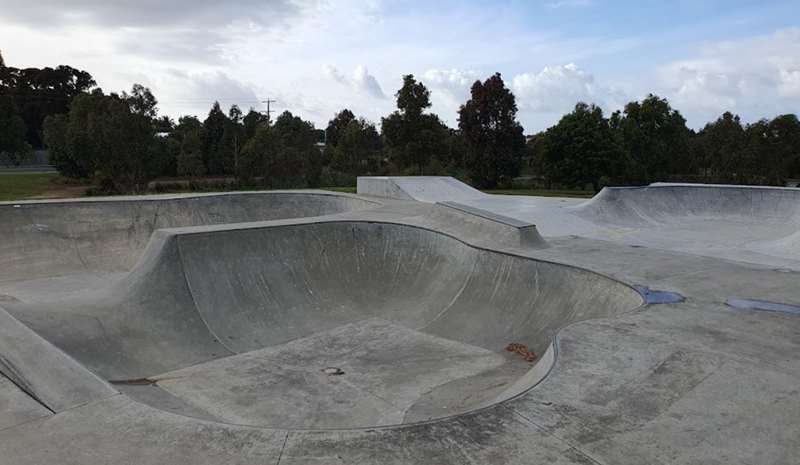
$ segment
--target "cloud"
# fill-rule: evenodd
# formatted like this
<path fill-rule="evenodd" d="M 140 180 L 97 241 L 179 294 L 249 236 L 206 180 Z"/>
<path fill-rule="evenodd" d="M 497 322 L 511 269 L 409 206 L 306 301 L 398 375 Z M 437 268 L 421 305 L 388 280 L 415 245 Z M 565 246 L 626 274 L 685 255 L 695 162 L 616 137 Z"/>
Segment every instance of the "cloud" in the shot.
<path fill-rule="evenodd" d="M 469 70 L 454 69 L 430 69 L 425 72 L 422 77 L 422 81 L 429 87 L 437 91 L 444 92 L 455 98 L 462 100 L 469 94 L 469 90 L 471 86 L 479 77 L 477 72 Z"/>
<path fill-rule="evenodd" d="M 520 108 L 534 112 L 568 112 L 579 101 L 590 103 L 596 103 L 602 106 L 608 103 L 608 90 L 600 87 L 596 84 L 594 76 L 573 63 L 563 65 L 547 66 L 539 72 L 518 74 L 513 78 L 512 87 L 517 97 Z"/>
<path fill-rule="evenodd" d="M 100 27 L 129 27 L 150 29 L 167 26 L 180 29 L 224 26 L 233 22 L 254 23 L 265 25 L 278 23 L 297 15 L 304 9 L 317 3 L 310 0 L 231 0 L 227 1 L 209 0 L 173 0 L 166 2 L 159 0 L 120 1 L 116 0 L 72 0 L 68 2 L 61 0 L 40 0 L 34 1 L 2 0 L 2 18 L 18 23 L 24 23 L 38 27 L 72 25 L 76 24 Z"/>
<path fill-rule="evenodd" d="M 657 85 L 676 107 L 693 117 L 695 123 L 715 118 L 724 111 L 740 113 L 748 120 L 774 116 L 778 112 L 795 111 L 800 101 L 800 28 L 792 28 L 769 35 L 708 44 L 699 49 L 692 58 L 673 62 L 662 66 L 656 71 Z"/>
<path fill-rule="evenodd" d="M 223 1 L 201 0 L 173 0 L 166 2 L 159 0 L 122 1 L 118 0 L 40 0 L 34 1 L 0 0 L 0 27 L 10 26 L 27 27 L 45 34 L 67 36 L 91 31 L 96 35 L 105 35 L 117 53 L 167 62 L 194 62 L 204 64 L 219 64 L 224 61 L 226 49 L 244 34 L 261 34 L 287 30 L 301 18 L 314 15 L 320 7 L 321 0 L 239 0 Z"/>
<path fill-rule="evenodd" d="M 387 99 L 387 98 L 376 78 L 370 74 L 367 68 L 362 65 L 358 65 L 354 70 L 351 77 L 346 76 L 339 71 L 335 66 L 325 64 L 322 69 L 325 76 L 343 85 L 348 86 L 361 93 L 370 97 L 378 99 Z"/>
<path fill-rule="evenodd" d="M 323 73 L 325 76 L 341 84 L 349 85 L 350 84 L 347 78 L 335 67 L 327 64 L 322 66 Z"/>
<path fill-rule="evenodd" d="M 197 115 L 202 119 L 208 112 L 214 101 L 219 101 L 224 110 L 235 104 L 245 112 L 252 107 L 258 109 L 262 107 L 261 100 L 254 85 L 239 81 L 222 72 L 187 72 L 177 69 L 171 69 L 154 79 L 141 81 L 152 90 L 157 97 L 164 96 L 159 102 L 159 107 L 165 114 L 190 114 Z"/>

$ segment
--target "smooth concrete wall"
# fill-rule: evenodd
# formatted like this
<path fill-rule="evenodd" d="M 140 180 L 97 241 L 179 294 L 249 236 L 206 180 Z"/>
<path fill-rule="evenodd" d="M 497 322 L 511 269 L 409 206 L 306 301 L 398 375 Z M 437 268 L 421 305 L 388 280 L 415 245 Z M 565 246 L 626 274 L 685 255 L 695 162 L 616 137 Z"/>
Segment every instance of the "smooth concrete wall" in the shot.
<path fill-rule="evenodd" d="M 78 201 L 6 202 L 0 204 L 0 281 L 28 279 L 86 272 L 107 271 L 128 271 L 134 266 L 155 230 L 169 227 L 231 223 L 326 215 L 374 207 L 379 205 L 353 196 L 319 193 L 263 192 L 204 195 L 157 196 L 100 200 L 84 199 Z"/>
<path fill-rule="evenodd" d="M 744 223 L 769 223 L 779 225 L 791 224 L 800 226 L 800 189 L 761 187 L 691 184 L 656 184 L 645 187 L 623 187 L 605 188 L 595 198 L 573 209 L 579 216 L 600 223 L 640 226 L 657 223 L 666 223 L 682 220 L 713 219 Z"/>
<path fill-rule="evenodd" d="M 641 305 L 641 296 L 628 286 L 594 273 L 562 265 L 478 249 L 447 235 L 416 227 L 375 222 L 330 222 L 260 227 L 233 226 L 206 232 L 194 227 L 190 233 L 164 229 L 154 237 L 139 266 L 111 291 L 58 304 L 9 304 L 9 312 L 107 379 L 131 379 L 152 375 L 223 356 L 273 346 L 352 322 L 376 317 L 420 331 L 499 352 L 510 342 L 523 343 L 542 354 L 556 331 L 573 322 L 591 318 L 611 317 Z"/>

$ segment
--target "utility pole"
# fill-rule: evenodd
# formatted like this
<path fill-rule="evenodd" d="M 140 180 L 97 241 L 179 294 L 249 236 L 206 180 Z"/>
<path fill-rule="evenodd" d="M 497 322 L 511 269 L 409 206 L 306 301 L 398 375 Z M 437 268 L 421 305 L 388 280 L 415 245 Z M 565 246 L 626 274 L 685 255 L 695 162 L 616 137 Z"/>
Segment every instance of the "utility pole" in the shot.
<path fill-rule="evenodd" d="M 271 115 L 270 104 L 272 103 L 276 103 L 276 100 L 273 100 L 268 98 L 268 99 L 261 102 L 262 103 L 266 103 L 267 107 L 267 111 L 266 112 L 268 120 L 271 120 Z"/>

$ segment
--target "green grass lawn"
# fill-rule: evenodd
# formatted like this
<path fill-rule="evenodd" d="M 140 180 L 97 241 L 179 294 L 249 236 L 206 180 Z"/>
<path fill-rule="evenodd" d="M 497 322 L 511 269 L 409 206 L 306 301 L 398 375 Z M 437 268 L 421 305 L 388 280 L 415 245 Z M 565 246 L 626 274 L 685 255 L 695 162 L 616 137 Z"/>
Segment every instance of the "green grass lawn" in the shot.
<path fill-rule="evenodd" d="M 35 197 L 47 196 L 47 193 L 64 185 L 59 183 L 61 176 L 56 173 L 27 173 L 25 174 L 0 174 L 0 201 L 20 200 Z"/>
<path fill-rule="evenodd" d="M 322 187 L 319 189 L 325 190 L 344 193 L 350 193 L 355 194 L 356 192 L 356 187 L 354 186 L 349 186 L 345 187 Z"/>
<path fill-rule="evenodd" d="M 574 190 L 557 190 L 535 189 L 493 189 L 483 191 L 489 194 L 512 195 L 539 196 L 548 197 L 561 197 L 584 198 L 591 198 L 596 194 L 590 191 Z"/>
<path fill-rule="evenodd" d="M 77 197 L 81 196 L 86 187 L 67 183 L 63 177 L 55 173 L 28 173 L 24 174 L 0 174 L 0 201 L 9 201 L 36 198 L 54 198 Z M 498 189 L 483 191 L 490 194 L 562 197 L 590 198 L 594 195 L 591 191 L 569 190 L 517 189 Z M 345 187 L 323 187 L 324 190 L 347 193 L 356 193 L 356 186 L 349 186 Z"/>

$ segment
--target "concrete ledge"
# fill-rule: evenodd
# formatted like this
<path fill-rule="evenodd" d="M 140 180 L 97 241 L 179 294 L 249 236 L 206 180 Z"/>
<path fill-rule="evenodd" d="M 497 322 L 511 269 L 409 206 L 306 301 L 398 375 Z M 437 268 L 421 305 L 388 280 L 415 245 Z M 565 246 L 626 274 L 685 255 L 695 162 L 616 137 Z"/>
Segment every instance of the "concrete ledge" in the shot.
<path fill-rule="evenodd" d="M 486 197 L 484 193 L 454 178 L 446 176 L 393 176 L 389 177 L 357 177 L 357 194 L 403 200 L 414 200 L 429 203 L 435 203 L 440 201 L 465 200 Z"/>
<path fill-rule="evenodd" d="M 526 247 L 543 248 L 548 246 L 546 242 L 539 233 L 536 225 L 474 207 L 451 201 L 437 202 L 437 206 L 439 206 L 454 210 L 460 213 L 473 216 L 487 221 L 494 224 L 499 228 L 512 231 L 519 246 Z"/>

